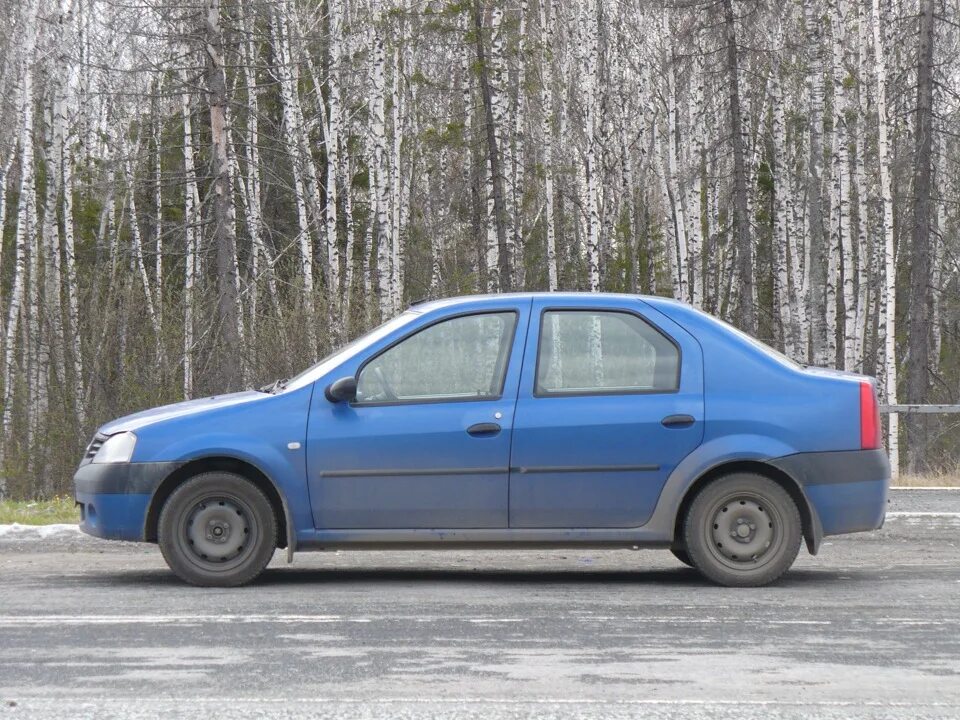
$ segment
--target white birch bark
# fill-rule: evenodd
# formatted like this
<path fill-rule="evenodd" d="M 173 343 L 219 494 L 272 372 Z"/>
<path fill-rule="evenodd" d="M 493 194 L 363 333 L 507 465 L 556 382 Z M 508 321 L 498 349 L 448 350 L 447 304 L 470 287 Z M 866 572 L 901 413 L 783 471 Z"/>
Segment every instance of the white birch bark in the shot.
<path fill-rule="evenodd" d="M 884 348 L 884 369 L 887 405 L 897 404 L 896 324 L 896 270 L 894 252 L 894 222 L 890 167 L 890 151 L 888 133 L 888 116 L 886 94 L 886 74 L 885 47 L 882 38 L 882 25 L 880 0 L 872 0 L 872 21 L 875 69 L 877 89 L 878 138 L 879 166 L 883 214 L 884 250 L 884 267 L 885 271 L 883 321 L 885 335 Z M 890 459 L 892 477 L 896 478 L 899 474 L 899 446 L 898 415 L 893 413 L 888 415 L 888 428 L 887 449 Z"/>
<path fill-rule="evenodd" d="M 528 0 L 521 0 L 519 10 L 518 52 L 519 52 L 518 74 L 514 104 L 513 143 L 511 154 L 511 178 L 510 183 L 512 194 L 511 206 L 512 212 L 512 254 L 510 260 L 513 278 L 512 286 L 513 290 L 521 290 L 525 288 L 524 234 L 524 222 L 523 203 L 525 187 L 525 167 L 524 163 L 526 118 L 526 93 L 528 54 L 528 23 L 529 5 Z"/>
<path fill-rule="evenodd" d="M 154 119 L 152 124 L 154 155 L 153 180 L 154 198 L 154 233 L 155 247 L 154 270 L 154 304 L 157 322 L 158 335 L 157 346 L 159 359 L 163 354 L 162 330 L 163 326 L 163 281 L 164 277 L 163 268 L 163 219 L 161 117 L 157 107 L 157 115 Z"/>
<path fill-rule="evenodd" d="M 344 290 L 343 294 L 345 331 L 349 334 L 350 327 L 352 295 L 355 275 L 355 259 L 356 231 L 354 225 L 353 198 L 350 185 L 354 173 L 352 161 L 349 157 L 345 163 L 346 169 L 344 199 L 344 216 L 346 240 L 345 244 L 344 277 Z"/>
<path fill-rule="evenodd" d="M 676 215 L 673 210 L 673 202 L 670 195 L 668 173 L 664 165 L 661 150 L 658 146 L 663 144 L 659 138 L 660 132 L 655 121 L 652 129 L 654 138 L 653 154 L 660 183 L 661 203 L 665 214 L 664 231 L 664 242 L 666 246 L 669 275 L 671 282 L 672 296 L 676 299 L 682 299 L 682 289 L 678 267 Z"/>
<path fill-rule="evenodd" d="M 588 280 L 588 287 L 591 292 L 600 292 L 601 286 L 600 250 L 601 240 L 601 223 L 599 198 L 600 188 L 600 166 L 597 133 L 599 54 L 599 44 L 597 24 L 597 0 L 587 0 L 583 6 L 585 15 L 582 21 L 584 32 L 585 59 L 583 80 L 586 121 L 585 136 L 586 147 L 585 152 L 586 197 L 587 219 L 586 252 Z"/>
<path fill-rule="evenodd" d="M 551 0 L 540 0 L 540 22 L 542 35 L 541 56 L 541 98 L 542 108 L 541 139 L 543 150 L 545 206 L 546 250 L 548 290 L 555 292 L 558 288 L 558 269 L 556 240 L 553 153 L 554 137 L 553 123 L 555 110 L 554 105 L 553 73 L 554 11 Z"/>
<path fill-rule="evenodd" d="M 62 203 L 64 263 L 66 275 L 66 286 L 65 290 L 67 306 L 68 331 L 71 341 L 71 354 L 73 378 L 74 408 L 80 428 L 86 426 L 86 400 L 84 388 L 84 363 L 80 333 L 79 312 L 79 290 L 76 264 L 75 241 L 75 230 L 73 214 L 73 202 L 74 186 L 73 182 L 74 160 L 71 138 L 68 138 L 64 145 L 62 161 Z"/>
<path fill-rule="evenodd" d="M 327 257 L 330 274 L 329 301 L 332 305 L 333 337 L 339 339 L 343 331 L 342 309 L 344 296 L 349 296 L 350 288 L 348 284 L 341 288 L 340 262 L 337 226 L 338 190 L 341 176 L 340 143 L 340 132 L 342 117 L 339 76 L 341 59 L 340 54 L 342 28 L 340 0 L 328 0 L 329 43 L 330 62 L 327 77 L 329 112 L 324 125 L 324 140 L 327 158 L 325 217 L 326 225 Z M 316 86 L 319 105 L 323 106 L 320 87 Z M 351 263 L 351 256 L 347 254 L 347 265 Z M 348 186 L 345 194 L 349 194 Z"/>
<path fill-rule="evenodd" d="M 399 313 L 402 294 L 402 232 L 401 228 L 402 211 L 405 201 L 403 190 L 404 186 L 401 162 L 401 154 L 403 134 L 401 79 L 400 48 L 395 46 L 393 53 L 391 95 L 393 133 L 390 172 L 391 233 L 390 262 L 390 311 L 392 315 Z"/>
<path fill-rule="evenodd" d="M 0 277 L 2 277 L 3 269 L 4 234 L 2 231 L 5 227 L 7 204 L 7 187 L 10 176 L 10 171 L 17 154 L 15 145 L 8 153 L 6 159 L 0 169 Z M 5 319 L 0 312 L 0 335 L 4 334 Z"/>
<path fill-rule="evenodd" d="M 44 323 L 50 334 L 45 345 L 45 352 L 41 362 L 53 361 L 55 372 L 64 366 L 64 333 L 62 303 L 63 280 L 61 258 L 61 239 L 57 214 L 62 182 L 62 163 L 65 129 L 63 88 L 64 78 L 63 68 L 59 65 L 52 83 L 52 125 L 48 144 L 45 149 L 44 157 L 47 179 L 47 191 L 44 205 L 43 228 L 42 234 L 45 254 L 43 294 L 44 308 Z M 40 415 L 46 415 L 46 403 L 44 399 L 44 407 L 39 411 Z M 41 374 L 41 380 L 46 379 L 45 369 Z"/>
<path fill-rule="evenodd" d="M 785 123 L 780 80 L 780 67 L 775 67 L 771 73 L 772 128 L 774 152 L 774 161 L 772 169 L 775 198 L 774 217 L 774 226 L 775 270 L 776 308 L 782 328 L 785 354 L 793 358 L 797 357 L 794 317 L 792 311 L 796 304 L 790 302 L 794 295 L 789 289 L 788 261 L 788 248 L 789 244 L 788 229 L 788 201 L 790 181 L 788 176 Z"/>
<path fill-rule="evenodd" d="M 868 63 L 869 35 L 866 5 L 858 2 L 857 9 L 858 51 L 857 86 L 858 112 L 856 124 L 857 131 L 853 133 L 852 143 L 855 152 L 854 175 L 856 185 L 857 249 L 857 295 L 855 321 L 854 370 L 862 371 L 865 358 L 870 313 L 869 250 L 873 244 L 870 236 L 869 205 L 865 161 L 867 143 L 865 139 L 867 131 L 866 120 L 869 116 L 868 92 L 867 88 L 870 72 Z"/>
<path fill-rule="evenodd" d="M 183 148 L 185 181 L 184 190 L 184 222 L 185 254 L 184 299 L 183 360 L 183 394 L 186 399 L 192 398 L 194 378 L 193 370 L 194 348 L 195 285 L 196 273 L 197 239 L 200 211 L 194 153 L 190 93 L 184 92 L 181 96 L 184 144 Z"/>
<path fill-rule="evenodd" d="M 854 260 L 850 222 L 850 164 L 846 115 L 848 107 L 848 94 L 845 88 L 847 73 L 845 62 L 845 25 L 846 5 L 844 0 L 831 0 L 831 14 L 833 62 L 833 187 L 831 207 L 831 264 L 842 259 L 842 296 L 844 308 L 843 333 L 843 351 L 836 361 L 842 357 L 843 368 L 852 369 L 855 365 L 856 299 L 854 293 Z M 832 310 L 836 313 L 836 303 L 828 305 L 828 321 Z M 833 328 L 833 324 L 828 322 L 828 327 Z"/>
<path fill-rule="evenodd" d="M 322 222 L 326 261 L 324 268 L 326 290 L 327 329 L 332 343 L 337 344 L 343 331 L 342 324 L 341 274 L 337 222 L 337 208 L 339 168 L 338 149 L 334 148 L 331 155 L 331 144 L 336 145 L 338 141 L 331 143 L 330 115 L 324 102 L 320 77 L 307 47 L 303 54 L 314 89 L 315 103 L 324 147 L 327 153 L 327 162 L 323 202 L 320 197 L 319 171 L 315 169 L 308 173 L 308 186 L 311 190 L 318 225 Z M 302 104 L 300 118 L 304 128 L 304 147 L 302 152 L 310 167 L 315 167 L 309 136 L 309 128 L 302 113 Z M 324 212 L 319 211 L 322 203 Z"/>
<path fill-rule="evenodd" d="M 703 278 L 703 224 L 701 218 L 701 210 L 703 198 L 707 191 L 705 174 L 702 167 L 704 149 L 706 145 L 706 131 L 704 119 L 704 70 L 702 61 L 699 55 L 695 53 L 693 64 L 693 92 L 690 96 L 691 152 L 691 170 L 696 178 L 689 183 L 687 211 L 690 219 L 689 246 L 690 285 L 688 294 L 691 303 L 698 308 L 703 306 L 704 285 Z"/>
<path fill-rule="evenodd" d="M 377 281 L 381 318 L 386 319 L 391 313 L 392 290 L 391 286 L 392 272 L 390 264 L 393 241 L 389 210 L 390 189 L 386 139 L 385 93 L 386 89 L 386 58 L 383 34 L 381 9 L 377 0 L 377 13 L 373 23 L 372 33 L 371 72 L 372 83 L 370 98 L 371 125 L 370 129 L 373 153 L 373 169 L 371 180 L 371 189 L 375 196 L 376 217 Z"/>
<path fill-rule="evenodd" d="M 121 144 L 121 153 L 124 158 L 124 175 L 127 187 L 127 205 L 131 235 L 131 250 L 132 260 L 142 285 L 147 315 L 155 335 L 158 355 L 159 360 L 161 341 L 161 330 L 154 303 L 154 295 L 147 272 L 143 252 L 143 243 L 139 223 L 136 201 L 135 183 L 130 156 L 130 149 Z"/>
<path fill-rule="evenodd" d="M 281 92 L 284 124 L 290 141 L 286 144 L 290 154 L 294 181 L 294 193 L 298 217 L 298 238 L 300 276 L 303 288 L 303 310 L 306 320 L 307 341 L 311 354 L 317 351 L 316 319 L 314 295 L 313 260 L 312 241 L 307 206 L 307 189 L 304 175 L 309 174 L 307 168 L 312 165 L 303 155 L 304 145 L 304 132 L 296 85 L 292 71 L 293 63 L 290 50 L 289 38 L 284 30 L 284 21 L 279 11 L 274 11 L 271 20 L 272 43 L 277 57 L 276 72 Z"/>
<path fill-rule="evenodd" d="M 26 430 L 26 447 L 30 453 L 27 470 L 32 473 L 36 473 L 34 441 L 38 431 L 38 420 L 45 398 L 45 370 L 40 359 L 46 357 L 46 348 L 40 346 L 46 339 L 40 332 L 41 281 L 39 276 L 40 266 L 39 260 L 42 252 L 42 229 L 39 225 L 34 190 L 31 190 L 31 198 L 30 202 L 33 206 L 33 222 L 27 250 L 27 277 L 25 317 L 22 326 L 22 346 L 24 350 L 27 387 L 27 396 L 25 426 Z"/>
<path fill-rule="evenodd" d="M 489 214 L 493 228 L 493 242 L 497 242 L 497 256 L 499 260 L 499 237 L 496 230 L 497 221 L 506 224 L 506 274 L 501 277 L 498 269 L 498 290 L 513 290 L 513 259 L 516 254 L 516 244 L 513 201 L 515 193 L 511 168 L 513 163 L 513 149 L 509 138 L 507 83 L 508 71 L 506 66 L 505 51 L 506 41 L 503 28 L 504 8 L 503 3 L 495 2 L 491 10 L 491 44 L 489 60 L 492 110 L 495 136 L 500 155 L 500 178 L 494 178 L 491 173 Z M 493 199 L 494 185 L 499 180 L 502 184 L 503 218 L 495 218 L 496 207 Z"/>
<path fill-rule="evenodd" d="M 948 238 L 946 198 L 951 197 L 944 192 L 947 179 L 944 157 L 945 148 L 942 135 L 938 135 L 935 141 L 935 176 L 937 184 L 935 219 L 935 231 L 932 236 L 931 260 L 932 264 L 931 281 L 931 339 L 930 362 L 931 372 L 936 375 L 940 373 L 940 365 L 943 346 L 943 333 L 941 325 L 943 310 L 942 298 L 944 279 L 945 244 Z"/>
<path fill-rule="evenodd" d="M 244 147 L 246 200 L 244 204 L 245 218 L 251 242 L 251 273 L 250 278 L 251 290 L 248 302 L 250 337 L 251 344 L 255 344 L 259 321 L 258 309 L 261 274 L 266 278 L 267 290 L 276 317 L 281 321 L 283 316 L 277 285 L 273 254 L 267 247 L 263 239 L 262 194 L 262 173 L 260 157 L 259 104 L 260 90 L 257 70 L 260 63 L 260 56 L 254 38 L 254 27 L 249 6 L 243 8 L 245 40 L 242 46 L 244 80 L 247 91 L 247 117 Z"/>
<path fill-rule="evenodd" d="M 674 225 L 676 229 L 676 265 L 675 270 L 677 277 L 678 299 L 689 303 L 688 270 L 688 257 L 687 228 L 683 204 L 683 196 L 678 177 L 678 158 L 677 137 L 678 131 L 675 68 L 675 57 L 668 60 L 667 82 L 667 125 L 668 185 L 674 217 Z"/>
<path fill-rule="evenodd" d="M 26 37 L 21 74 L 19 149 L 21 158 L 20 169 L 20 188 L 17 211 L 13 277 L 9 298 L 2 369 L 3 389 L 2 430 L 0 434 L 0 467 L 2 467 L 13 418 L 13 362 L 27 272 L 27 257 L 28 245 L 32 243 L 37 228 L 35 186 L 33 133 L 34 127 L 33 61 L 36 48 L 39 0 L 34 0 L 26 12 L 24 33 Z M 0 499 L 5 495 L 5 479 L 0 476 Z"/>

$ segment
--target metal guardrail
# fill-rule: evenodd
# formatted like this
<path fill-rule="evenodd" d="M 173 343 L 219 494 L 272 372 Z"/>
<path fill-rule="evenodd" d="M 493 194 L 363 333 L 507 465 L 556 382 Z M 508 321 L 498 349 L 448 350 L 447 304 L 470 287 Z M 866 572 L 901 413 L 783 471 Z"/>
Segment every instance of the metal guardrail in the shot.
<path fill-rule="evenodd" d="M 952 413 L 960 413 L 960 405 L 944 405 L 910 404 L 898 404 L 894 405 L 880 405 L 880 412 L 883 414 L 895 413 L 900 414 L 929 414 Z"/>

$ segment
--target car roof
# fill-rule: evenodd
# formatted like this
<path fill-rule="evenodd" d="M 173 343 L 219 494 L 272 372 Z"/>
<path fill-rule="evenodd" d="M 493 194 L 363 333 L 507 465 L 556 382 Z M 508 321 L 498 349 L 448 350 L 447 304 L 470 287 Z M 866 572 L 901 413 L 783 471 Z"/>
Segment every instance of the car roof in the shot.
<path fill-rule="evenodd" d="M 608 302 L 612 300 L 633 301 L 640 299 L 663 299 L 634 294 L 612 293 L 570 292 L 518 292 L 516 293 L 480 294 L 436 299 L 429 299 L 412 302 L 411 306 L 419 312 L 423 312 L 445 308 L 456 307 L 468 307 L 475 304 L 483 304 L 489 301 L 509 299 L 531 299 L 541 297 L 548 297 L 561 302 L 565 299 L 579 298 L 596 298 L 598 303 Z"/>

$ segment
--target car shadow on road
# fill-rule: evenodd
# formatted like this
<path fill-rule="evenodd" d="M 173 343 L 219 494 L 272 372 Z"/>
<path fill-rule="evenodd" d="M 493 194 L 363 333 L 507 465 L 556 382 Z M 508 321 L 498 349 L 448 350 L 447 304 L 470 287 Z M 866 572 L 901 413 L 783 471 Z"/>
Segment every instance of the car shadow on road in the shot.
<path fill-rule="evenodd" d="M 621 570 L 582 568 L 556 569 L 505 568 L 489 567 L 477 568 L 421 567 L 387 567 L 302 569 L 294 568 L 270 568 L 256 582 L 261 585 L 323 584 L 356 583 L 372 584 L 389 583 L 486 584 L 533 585 L 560 584 L 616 584 L 665 583 L 687 585 L 701 585 L 705 580 L 695 571 L 688 568 L 672 568 Z"/>
<path fill-rule="evenodd" d="M 365 568 L 270 568 L 254 583 L 261 586 L 365 584 L 369 585 L 430 583 L 437 585 L 490 584 L 521 586 L 559 585 L 570 586 L 597 585 L 647 585 L 689 587 L 717 587 L 694 570 L 686 567 L 671 568 L 603 569 L 578 568 L 562 569 L 476 568 L 369 567 Z M 777 587 L 795 586 L 800 587 L 823 586 L 852 580 L 851 574 L 817 569 L 799 569 L 790 572 L 776 582 Z"/>
<path fill-rule="evenodd" d="M 427 584 L 456 586 L 464 585 L 543 586 L 559 585 L 569 587 L 598 585 L 653 586 L 687 588 L 718 588 L 691 568 L 641 568 L 630 570 L 579 568 L 557 569 L 501 568 L 398 567 L 384 566 L 356 568 L 314 568 L 276 567 L 267 569 L 250 587 L 366 585 L 370 586 Z M 835 585 L 845 585 L 870 579 L 857 572 L 806 568 L 791 570 L 771 587 L 820 588 Z M 171 571 L 159 570 L 90 574 L 74 580 L 112 586 L 184 586 Z"/>

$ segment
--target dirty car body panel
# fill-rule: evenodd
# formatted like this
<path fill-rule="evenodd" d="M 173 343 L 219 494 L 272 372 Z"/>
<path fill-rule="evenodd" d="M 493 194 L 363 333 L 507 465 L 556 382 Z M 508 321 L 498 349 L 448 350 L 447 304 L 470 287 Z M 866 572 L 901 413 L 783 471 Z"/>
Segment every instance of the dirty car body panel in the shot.
<path fill-rule="evenodd" d="M 74 478 L 84 532 L 112 540 L 157 541 L 157 515 L 176 487 L 201 471 L 224 468 L 254 481 L 272 503 L 281 529 L 276 542 L 290 550 L 391 547 L 552 546 L 676 547 L 691 498 L 711 480 L 735 471 L 765 475 L 784 487 L 798 508 L 808 549 L 815 553 L 823 536 L 874 529 L 883 524 L 890 470 L 878 436 L 873 379 L 848 373 L 801 367 L 733 328 L 685 304 L 661 298 L 606 294 L 530 293 L 448 299 L 417 305 L 272 391 L 249 391 L 170 405 L 121 418 L 100 427 Z M 343 402 L 329 394 L 332 382 L 353 377 L 356 395 Z"/>

